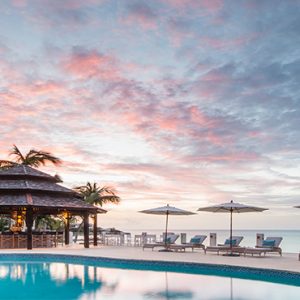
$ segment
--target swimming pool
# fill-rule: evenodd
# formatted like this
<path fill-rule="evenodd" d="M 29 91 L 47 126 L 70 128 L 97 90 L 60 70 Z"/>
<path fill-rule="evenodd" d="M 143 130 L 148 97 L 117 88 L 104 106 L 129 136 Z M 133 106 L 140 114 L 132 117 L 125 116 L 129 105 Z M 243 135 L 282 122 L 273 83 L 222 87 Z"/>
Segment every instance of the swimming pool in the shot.
<path fill-rule="evenodd" d="M 32 254 L 5 254 L 0 257 L 0 298 L 4 300 L 9 299 L 77 299 L 85 300 L 98 299 L 220 299 L 281 299 L 300 299 L 300 274 L 296 273 L 248 268 L 209 265 L 203 264 L 142 261 L 60 255 Z"/>

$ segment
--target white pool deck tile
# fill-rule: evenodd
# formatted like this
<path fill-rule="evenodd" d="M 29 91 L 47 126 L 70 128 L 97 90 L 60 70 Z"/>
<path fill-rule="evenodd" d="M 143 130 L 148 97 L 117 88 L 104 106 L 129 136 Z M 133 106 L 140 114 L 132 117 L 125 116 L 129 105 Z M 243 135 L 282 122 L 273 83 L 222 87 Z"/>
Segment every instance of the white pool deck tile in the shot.
<path fill-rule="evenodd" d="M 39 253 L 60 254 L 69 255 L 77 255 L 98 257 L 128 259 L 163 261 L 186 262 L 213 264 L 227 265 L 271 269 L 282 270 L 296 272 L 300 273 L 300 262 L 296 253 L 283 253 L 282 258 L 277 254 L 268 254 L 265 256 L 249 256 L 231 257 L 219 255 L 212 253 L 204 254 L 203 251 L 187 252 L 166 252 L 152 251 L 148 249 L 144 251 L 139 247 L 106 246 L 92 247 L 88 249 L 83 248 L 82 245 L 69 246 L 47 249 L 48 248 L 31 250 L 19 249 L 0 249 L 0 258 L 2 253 L 24 253 L 28 254 Z"/>

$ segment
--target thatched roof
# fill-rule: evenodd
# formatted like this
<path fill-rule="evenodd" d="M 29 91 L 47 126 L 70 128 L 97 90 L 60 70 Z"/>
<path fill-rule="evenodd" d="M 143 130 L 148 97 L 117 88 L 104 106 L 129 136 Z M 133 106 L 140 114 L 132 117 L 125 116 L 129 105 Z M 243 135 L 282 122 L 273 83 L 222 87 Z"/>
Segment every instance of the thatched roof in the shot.
<path fill-rule="evenodd" d="M 67 210 L 74 213 L 88 212 L 93 213 L 104 213 L 107 211 L 96 207 L 83 201 L 83 198 L 77 193 L 72 190 L 57 184 L 59 180 L 52 176 L 25 165 L 18 165 L 4 169 L 0 169 L 0 213 L 5 213 L 10 209 L 15 209 L 19 207 L 32 207 L 41 213 L 49 212 L 56 213 L 63 210 Z"/>
<path fill-rule="evenodd" d="M 49 182 L 41 180 L 36 180 L 29 179 L 31 180 L 22 179 L 14 180 L 16 179 L 6 180 L 2 180 L 0 176 L 0 193 L 3 191 L 29 191 L 27 192 L 35 191 L 44 191 L 48 193 L 58 193 L 56 192 L 70 194 L 74 195 L 76 193 L 75 192 L 69 189 L 52 182 L 51 181 Z"/>
<path fill-rule="evenodd" d="M 94 211 L 97 208 L 85 202 L 80 198 L 60 197 L 48 195 L 40 195 L 20 194 L 15 195 L 0 195 L 0 211 L 2 206 L 3 207 L 20 206 L 24 207 L 31 206 L 39 208 L 46 209 L 56 208 L 61 210 L 65 209 L 69 209 L 79 211 L 82 209 L 90 211 Z"/>
<path fill-rule="evenodd" d="M 0 180 L 7 178 L 38 178 L 42 179 L 46 181 L 59 182 L 59 180 L 55 177 L 48 174 L 35 169 L 26 165 L 17 164 L 14 166 L 0 169 Z"/>

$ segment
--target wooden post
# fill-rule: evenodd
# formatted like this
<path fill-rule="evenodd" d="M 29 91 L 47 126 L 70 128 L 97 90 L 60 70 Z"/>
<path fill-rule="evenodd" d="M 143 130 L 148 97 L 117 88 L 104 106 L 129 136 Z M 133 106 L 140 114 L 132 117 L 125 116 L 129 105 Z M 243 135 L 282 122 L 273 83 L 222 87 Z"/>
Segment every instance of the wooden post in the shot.
<path fill-rule="evenodd" d="M 97 240 L 98 235 L 97 230 L 97 214 L 95 214 L 94 217 L 93 236 L 93 242 L 94 246 L 97 246 L 98 245 Z"/>
<path fill-rule="evenodd" d="M 69 235 L 70 229 L 70 218 L 69 214 L 68 214 L 65 220 L 65 245 L 69 245 L 70 241 L 69 240 L 70 233 Z"/>
<path fill-rule="evenodd" d="M 33 246 L 32 239 L 32 235 L 33 217 L 33 212 L 32 208 L 27 208 L 26 213 L 26 217 L 27 235 L 27 249 L 30 250 L 31 250 Z"/>
<path fill-rule="evenodd" d="M 84 217 L 83 215 L 84 221 L 84 246 L 85 248 L 89 248 L 89 215 L 88 213 L 84 213 Z"/>

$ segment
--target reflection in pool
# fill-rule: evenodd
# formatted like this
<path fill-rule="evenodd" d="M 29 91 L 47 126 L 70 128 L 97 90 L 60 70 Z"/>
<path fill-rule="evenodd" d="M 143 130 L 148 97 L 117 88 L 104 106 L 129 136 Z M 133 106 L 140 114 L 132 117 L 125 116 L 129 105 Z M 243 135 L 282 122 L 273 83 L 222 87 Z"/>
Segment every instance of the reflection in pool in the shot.
<path fill-rule="evenodd" d="M 50 262 L 24 262 L 15 263 L 1 262 L 0 267 L 0 299 L 80 299 L 84 300 L 93 299 L 206 299 L 270 299 L 274 300 L 289 299 L 300 299 L 300 287 L 297 286 L 266 282 L 225 277 L 178 273 L 137 270 L 132 270 L 75 264 Z"/>

